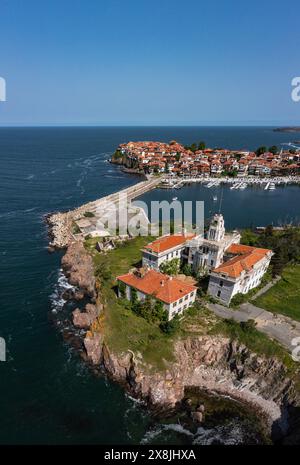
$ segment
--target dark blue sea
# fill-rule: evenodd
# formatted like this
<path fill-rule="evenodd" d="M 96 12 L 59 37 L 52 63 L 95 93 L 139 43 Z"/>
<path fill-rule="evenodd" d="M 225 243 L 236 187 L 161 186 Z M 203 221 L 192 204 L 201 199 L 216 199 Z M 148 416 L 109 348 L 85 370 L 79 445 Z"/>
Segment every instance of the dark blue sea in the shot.
<path fill-rule="evenodd" d="M 0 362 L 0 444 L 101 444 L 153 442 L 168 443 L 211 442 L 216 438 L 225 443 L 245 442 L 242 426 L 224 428 L 223 424 L 211 430 L 202 429 L 196 438 L 178 425 L 157 425 L 139 404 L 128 397 L 119 386 L 91 373 L 53 324 L 51 316 L 54 311 L 59 311 L 58 278 L 64 284 L 59 273 L 61 253 L 47 253 L 47 231 L 43 216 L 50 212 L 69 209 L 138 182 L 138 177 L 122 173 L 120 168 L 106 162 L 119 143 L 131 140 L 177 140 L 185 144 L 204 139 L 209 146 L 245 149 L 254 149 L 260 145 L 279 145 L 293 140 L 293 135 L 273 132 L 271 128 L 121 127 L 69 128 L 0 128 L 0 274 L 1 278 L 0 337 L 5 338 L 7 346 L 7 362 Z M 227 227 L 241 227 L 297 219 L 299 215 L 300 189 L 296 186 L 269 192 L 251 189 L 241 192 L 224 192 L 223 205 Z M 180 198 L 206 200 L 206 216 L 213 212 L 212 190 L 194 186 L 175 193 Z M 171 192 L 157 190 L 145 197 L 168 198 Z"/>

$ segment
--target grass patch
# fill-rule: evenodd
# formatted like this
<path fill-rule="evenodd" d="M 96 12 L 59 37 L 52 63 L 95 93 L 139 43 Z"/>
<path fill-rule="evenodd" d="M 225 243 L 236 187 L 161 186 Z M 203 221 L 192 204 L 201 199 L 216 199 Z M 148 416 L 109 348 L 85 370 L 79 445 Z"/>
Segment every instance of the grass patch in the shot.
<path fill-rule="evenodd" d="M 300 265 L 290 265 L 283 271 L 282 278 L 271 288 L 264 294 L 258 297 L 253 303 L 259 307 L 263 308 L 271 312 L 283 314 L 292 318 L 293 319 L 300 321 Z"/>
<path fill-rule="evenodd" d="M 165 361 L 170 362 L 174 360 L 173 349 L 173 338 L 163 333 L 157 325 L 148 322 L 143 318 L 135 314 L 130 307 L 129 302 L 124 299 L 119 299 L 116 295 L 115 289 L 116 283 L 115 277 L 126 273 L 141 261 L 141 254 L 140 249 L 154 238 L 151 237 L 137 237 L 119 245 L 116 249 L 104 254 L 99 254 L 94 249 L 93 240 L 88 240 L 85 244 L 86 248 L 92 253 L 95 267 L 95 272 L 101 284 L 101 300 L 104 301 L 104 318 L 102 323 L 104 331 L 103 332 L 105 340 L 111 349 L 118 353 L 126 352 L 131 349 L 137 356 L 140 352 L 146 364 L 156 370 L 163 370 L 165 367 Z"/>

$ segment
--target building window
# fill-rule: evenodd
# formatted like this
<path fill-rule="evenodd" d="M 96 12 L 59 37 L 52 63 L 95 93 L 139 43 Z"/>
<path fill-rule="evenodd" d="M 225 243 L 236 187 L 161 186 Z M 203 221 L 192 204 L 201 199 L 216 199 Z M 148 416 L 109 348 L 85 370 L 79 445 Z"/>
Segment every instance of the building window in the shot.
<path fill-rule="evenodd" d="M 185 306 L 184 304 L 184 309 L 188 308 L 187 307 L 187 303 Z"/>
<path fill-rule="evenodd" d="M 222 281 L 221 279 L 219 284 L 221 288 L 222 286 L 223 288 L 224 283 L 223 279 Z"/>
<path fill-rule="evenodd" d="M 221 290 L 219 290 L 217 294 L 217 297 L 220 297 L 221 295 Z"/>
<path fill-rule="evenodd" d="M 211 261 L 211 266 L 215 265 L 214 264 L 214 261 L 212 259 Z"/>
<path fill-rule="evenodd" d="M 183 298 L 182 297 L 179 301 L 180 305 L 183 301 Z"/>
<path fill-rule="evenodd" d="M 174 302 L 172 306 L 175 307 L 177 304 L 177 302 Z"/>
<path fill-rule="evenodd" d="M 188 299 L 188 295 L 186 295 L 184 300 L 187 300 Z"/>

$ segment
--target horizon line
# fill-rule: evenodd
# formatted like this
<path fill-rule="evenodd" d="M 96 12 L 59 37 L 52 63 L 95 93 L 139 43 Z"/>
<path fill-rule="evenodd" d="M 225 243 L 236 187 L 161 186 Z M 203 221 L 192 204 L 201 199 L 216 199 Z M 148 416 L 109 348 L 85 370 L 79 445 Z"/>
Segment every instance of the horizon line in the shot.
<path fill-rule="evenodd" d="M 281 123 L 252 123 L 231 123 L 225 124 L 211 123 L 207 124 L 201 123 L 179 124 L 164 123 L 146 124 L 143 123 L 139 124 L 130 124 L 126 123 L 122 124 L 91 124 L 69 123 L 54 124 L 49 123 L 31 124 L 19 123 L 21 124 L 0 124 L 0 128 L 67 128 L 78 127 L 95 128 L 99 127 L 100 128 L 105 127 L 109 128 L 122 127 L 178 127 L 264 127 L 268 128 L 275 127 L 300 127 L 300 123 L 291 123 L 289 124 L 285 123 L 279 124 Z"/>

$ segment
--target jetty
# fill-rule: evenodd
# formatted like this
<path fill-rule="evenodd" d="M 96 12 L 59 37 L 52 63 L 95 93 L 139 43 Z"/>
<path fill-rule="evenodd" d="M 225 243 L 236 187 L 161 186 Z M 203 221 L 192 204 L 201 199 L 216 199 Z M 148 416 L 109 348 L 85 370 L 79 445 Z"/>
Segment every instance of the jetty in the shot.
<path fill-rule="evenodd" d="M 103 197 L 85 204 L 73 210 L 65 212 L 60 212 L 52 214 L 47 217 L 47 221 L 50 227 L 51 242 L 49 244 L 49 248 L 65 248 L 75 240 L 82 240 L 85 234 L 90 234 L 97 233 L 98 236 L 101 232 L 96 231 L 96 224 L 98 220 L 103 222 L 108 221 L 111 210 L 111 204 L 117 206 L 119 202 L 126 200 L 128 211 L 132 214 L 136 214 L 137 210 L 143 214 L 142 209 L 132 205 L 131 201 L 145 193 L 157 187 L 161 180 L 159 177 L 153 177 L 129 187 Z M 144 221 L 149 221 L 146 217 Z"/>

